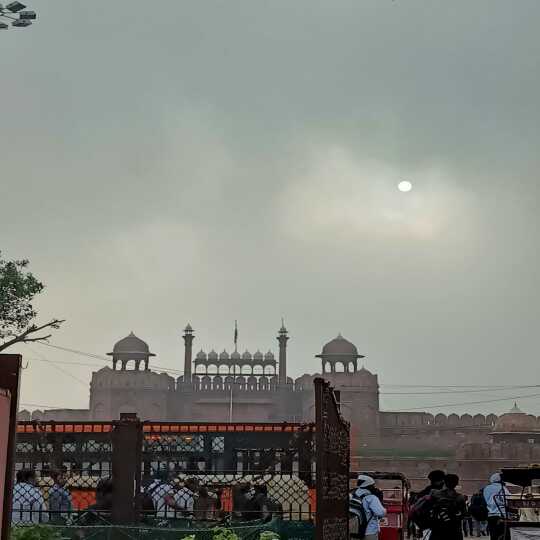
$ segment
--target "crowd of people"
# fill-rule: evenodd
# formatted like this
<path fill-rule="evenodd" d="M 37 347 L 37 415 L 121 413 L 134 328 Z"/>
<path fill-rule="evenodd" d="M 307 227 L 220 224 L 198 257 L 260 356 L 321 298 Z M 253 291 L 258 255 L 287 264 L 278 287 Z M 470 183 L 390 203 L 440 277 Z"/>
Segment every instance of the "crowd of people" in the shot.
<path fill-rule="evenodd" d="M 233 485 L 230 491 L 232 499 L 232 516 L 222 508 L 222 488 L 202 485 L 196 477 L 183 478 L 172 471 L 158 471 L 141 487 L 140 506 L 145 520 L 156 520 L 163 525 L 172 523 L 176 520 L 217 522 L 229 517 L 239 521 L 258 520 L 269 520 L 282 514 L 282 506 L 269 496 L 267 486 L 263 483 L 244 483 Z M 13 490 L 12 523 L 16 525 L 51 522 L 56 523 L 71 523 L 75 521 L 80 524 L 96 523 L 98 516 L 107 516 L 112 511 L 113 493 L 113 482 L 111 478 L 100 479 L 96 487 L 94 503 L 87 507 L 82 511 L 75 511 L 71 494 L 66 485 L 68 478 L 66 469 L 49 473 L 52 480 L 44 489 L 38 483 L 35 470 L 19 470 L 16 475 L 16 483 Z"/>
<path fill-rule="evenodd" d="M 459 476 L 435 469 L 428 475 L 429 483 L 423 490 L 411 494 L 409 502 L 408 538 L 428 540 L 461 540 L 465 537 L 489 536 L 491 540 L 509 540 L 509 535 L 505 522 L 507 515 L 507 498 L 510 494 L 499 473 L 492 474 L 488 484 L 470 498 L 458 492 Z M 141 487 L 140 504 L 145 519 L 157 520 L 161 524 L 172 524 L 176 520 L 218 522 L 228 517 L 238 521 L 268 520 L 282 515 L 282 507 L 269 494 L 266 484 L 245 482 L 232 485 L 227 495 L 231 501 L 226 512 L 223 506 L 223 488 L 201 485 L 197 477 L 183 477 L 172 471 L 158 471 Z M 97 516 L 111 514 L 113 499 L 113 482 L 111 478 L 101 479 L 97 484 L 94 503 L 82 512 L 75 512 L 71 494 L 66 485 L 68 478 L 66 469 L 49 473 L 53 484 L 48 482 L 45 493 L 38 484 L 35 472 L 31 470 L 18 470 L 13 493 L 12 524 L 33 524 L 46 522 L 61 523 L 73 522 L 74 515 L 79 523 L 94 523 Z M 377 540 L 380 532 L 380 522 L 386 515 L 383 495 L 372 477 L 361 473 L 357 480 L 357 486 L 350 495 L 351 538 L 362 538 L 366 540 Z"/>
<path fill-rule="evenodd" d="M 509 532 L 505 524 L 505 519 L 507 515 L 507 498 L 510 493 L 502 481 L 500 473 L 495 473 L 491 476 L 487 485 L 469 498 L 469 497 L 458 492 L 459 476 L 452 474 L 448 474 L 440 470 L 434 470 L 428 476 L 430 484 L 420 492 L 411 494 L 411 498 L 409 522 L 409 536 L 428 538 L 432 540 L 460 540 L 465 537 L 476 537 L 489 536 L 491 540 L 509 540 Z"/>
<path fill-rule="evenodd" d="M 461 540 L 465 537 L 474 537 L 489 536 L 491 540 L 509 540 L 510 534 L 506 524 L 508 491 L 499 473 L 493 474 L 486 486 L 470 498 L 458 492 L 459 478 L 456 474 L 448 474 L 440 470 L 434 470 L 428 475 L 429 485 L 419 492 L 411 494 L 409 502 L 410 512 L 408 518 L 407 534 L 409 538 L 428 540 Z M 350 495 L 350 520 L 351 538 L 361 538 L 367 540 L 377 540 L 380 532 L 380 522 L 386 515 L 382 494 L 377 488 L 374 479 L 366 475 L 362 474 L 358 476 L 357 487 Z"/>
<path fill-rule="evenodd" d="M 12 513 L 12 524 L 33 524 L 47 522 L 59 522 L 67 519 L 73 510 L 72 498 L 70 492 L 65 487 L 67 478 L 65 469 L 50 473 L 53 483 L 48 491 L 47 504 L 43 493 L 37 482 L 35 471 L 23 469 L 16 472 L 16 483 L 13 490 Z"/>
<path fill-rule="evenodd" d="M 193 477 L 181 481 L 173 472 L 161 471 L 156 474 L 153 479 L 143 490 L 143 509 L 147 516 L 152 515 L 161 520 L 182 519 L 205 521 L 222 521 L 227 515 L 222 506 L 222 488 L 201 485 L 198 479 Z M 232 518 L 239 521 L 268 520 L 281 514 L 280 505 L 269 496 L 267 486 L 263 483 L 257 483 L 253 484 L 246 482 L 232 486 Z"/>

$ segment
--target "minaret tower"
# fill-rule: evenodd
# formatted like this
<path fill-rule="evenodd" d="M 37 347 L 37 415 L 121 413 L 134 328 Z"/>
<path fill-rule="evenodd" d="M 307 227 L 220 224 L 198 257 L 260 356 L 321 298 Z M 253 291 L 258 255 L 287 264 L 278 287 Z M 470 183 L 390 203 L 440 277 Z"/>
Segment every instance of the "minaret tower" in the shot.
<path fill-rule="evenodd" d="M 188 384 L 192 382 L 192 343 L 194 339 L 193 329 L 189 323 L 184 330 L 183 338 L 185 342 L 185 349 L 184 372 L 184 382 Z"/>
<path fill-rule="evenodd" d="M 284 386 L 287 382 L 287 342 L 289 339 L 288 332 L 284 325 L 284 322 L 282 318 L 282 325 L 278 333 L 277 339 L 279 343 L 279 384 Z"/>

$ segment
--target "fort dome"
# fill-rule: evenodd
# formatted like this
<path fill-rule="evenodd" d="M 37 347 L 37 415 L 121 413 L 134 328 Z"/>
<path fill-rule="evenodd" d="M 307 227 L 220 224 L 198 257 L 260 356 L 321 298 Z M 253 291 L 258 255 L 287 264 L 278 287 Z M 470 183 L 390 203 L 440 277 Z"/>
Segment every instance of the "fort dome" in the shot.
<path fill-rule="evenodd" d="M 527 414 L 520 410 L 515 402 L 513 408 L 507 413 L 500 416 L 497 420 L 494 427 L 494 432 L 525 432 L 536 431 L 536 421 L 534 417 Z"/>
<path fill-rule="evenodd" d="M 321 354 L 316 357 L 339 356 L 345 356 L 359 358 L 365 357 L 359 354 L 356 346 L 352 343 L 346 339 L 339 333 L 338 336 L 323 346 Z"/>
<path fill-rule="evenodd" d="M 149 351 L 149 347 L 147 343 L 138 337 L 132 332 L 127 336 L 120 340 L 114 345 L 112 353 L 107 354 L 111 356 L 116 355 L 131 355 L 156 356 Z"/>

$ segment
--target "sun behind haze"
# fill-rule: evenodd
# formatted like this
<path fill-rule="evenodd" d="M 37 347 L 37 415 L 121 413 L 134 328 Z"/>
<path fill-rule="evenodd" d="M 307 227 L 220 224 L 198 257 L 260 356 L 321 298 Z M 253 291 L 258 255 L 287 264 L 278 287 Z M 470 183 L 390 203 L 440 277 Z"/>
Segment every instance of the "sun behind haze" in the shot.
<path fill-rule="evenodd" d="M 339 332 L 357 345 L 367 368 L 379 375 L 384 409 L 401 409 L 476 400 L 466 395 L 394 395 L 389 384 L 522 385 L 537 380 L 537 328 L 540 317 L 539 274 L 540 71 L 538 66 L 540 2 L 493 0 L 438 2 L 377 0 L 325 2 L 303 1 L 163 2 L 154 10 L 140 0 L 100 3 L 65 0 L 41 0 L 38 23 L 26 30 L 11 29 L 0 36 L 2 85 L 0 246 L 6 258 L 30 258 L 32 270 L 48 285 L 38 304 L 41 318 L 57 316 L 68 320 L 50 342 L 103 356 L 131 330 L 150 344 L 156 365 L 183 369 L 181 330 L 189 321 L 195 329 L 195 349 L 232 349 L 234 319 L 238 319 L 240 349 L 277 350 L 276 334 L 283 316 L 291 333 L 289 369 L 292 377 L 321 369 L 314 355 Z M 90 373 L 106 363 L 33 344 L 21 349 L 29 363 L 23 382 L 22 403 L 86 408 Z M 503 412 L 512 402 L 447 407 L 456 412 Z M 540 414 L 538 398 L 519 402 L 524 411 Z M 415 184 L 408 194 L 395 189 L 403 178 Z M 498 399 L 500 391 L 482 393 L 482 399 Z M 48 360 L 89 365 L 51 364 Z"/>

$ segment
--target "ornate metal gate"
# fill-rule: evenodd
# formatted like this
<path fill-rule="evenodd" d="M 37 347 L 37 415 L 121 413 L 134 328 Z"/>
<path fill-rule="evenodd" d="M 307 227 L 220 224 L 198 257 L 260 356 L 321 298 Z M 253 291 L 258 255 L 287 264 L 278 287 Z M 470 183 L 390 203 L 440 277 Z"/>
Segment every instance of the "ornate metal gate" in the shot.
<path fill-rule="evenodd" d="M 315 388 L 316 430 L 316 540 L 348 540 L 348 519 L 350 447 L 350 424 L 342 418 L 333 389 L 329 383 L 320 378 L 314 380 Z"/>

